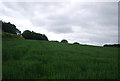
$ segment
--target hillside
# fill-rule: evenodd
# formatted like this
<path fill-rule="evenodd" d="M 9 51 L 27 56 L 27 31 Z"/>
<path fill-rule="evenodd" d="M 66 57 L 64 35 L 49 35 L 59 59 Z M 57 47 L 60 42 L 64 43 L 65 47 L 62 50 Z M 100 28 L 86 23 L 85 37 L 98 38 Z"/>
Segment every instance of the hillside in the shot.
<path fill-rule="evenodd" d="M 112 47 L 102 47 L 94 46 L 80 45 L 76 45 L 64 43 L 51 42 L 47 41 L 33 40 L 3 40 L 2 55 L 3 60 L 2 58 L 3 66 L 2 64 L 3 70 L 3 79 L 116 79 L 118 75 L 118 52 L 118 48 Z"/>
<path fill-rule="evenodd" d="M 22 36 L 13 34 L 12 33 L 2 32 L 2 36 L 3 40 L 10 40 L 13 39 L 11 40 L 16 39 L 21 40 L 19 39 L 23 40 L 24 38 Z"/>

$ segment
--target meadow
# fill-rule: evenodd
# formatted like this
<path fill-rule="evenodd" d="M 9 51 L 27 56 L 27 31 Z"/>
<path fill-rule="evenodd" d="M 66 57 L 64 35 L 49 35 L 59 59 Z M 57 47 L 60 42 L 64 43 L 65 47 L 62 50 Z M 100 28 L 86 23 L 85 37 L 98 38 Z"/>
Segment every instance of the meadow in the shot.
<path fill-rule="evenodd" d="M 11 40 L 3 40 L 2 43 L 2 74 L 3 79 L 117 79 L 118 77 L 118 48 L 114 47 L 110 47 L 94 46 L 86 45 L 78 44 L 80 45 L 75 44 L 61 43 L 47 41 L 33 40 L 17 40 L 13 39 Z"/>

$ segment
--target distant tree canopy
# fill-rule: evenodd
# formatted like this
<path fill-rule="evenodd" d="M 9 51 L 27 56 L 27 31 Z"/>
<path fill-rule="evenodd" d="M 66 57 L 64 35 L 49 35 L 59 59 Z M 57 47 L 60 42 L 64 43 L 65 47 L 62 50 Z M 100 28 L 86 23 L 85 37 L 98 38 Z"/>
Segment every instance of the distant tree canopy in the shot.
<path fill-rule="evenodd" d="M 10 23 L 11 22 L 5 23 L 7 22 L 2 22 L 2 31 L 5 32 L 12 33 L 13 34 L 20 35 L 21 33 L 22 32 L 18 29 L 17 29 L 15 25 Z"/>
<path fill-rule="evenodd" d="M 38 40 L 47 40 L 48 42 L 48 38 L 43 34 L 37 33 L 33 31 L 32 32 L 28 30 L 25 30 L 22 34 L 22 35 L 25 39 Z"/>
<path fill-rule="evenodd" d="M 120 44 L 105 44 L 104 47 L 120 47 Z"/>
<path fill-rule="evenodd" d="M 80 44 L 78 42 L 74 42 L 73 44 Z"/>
<path fill-rule="evenodd" d="M 62 43 L 67 43 L 69 42 L 65 39 L 61 40 Z"/>

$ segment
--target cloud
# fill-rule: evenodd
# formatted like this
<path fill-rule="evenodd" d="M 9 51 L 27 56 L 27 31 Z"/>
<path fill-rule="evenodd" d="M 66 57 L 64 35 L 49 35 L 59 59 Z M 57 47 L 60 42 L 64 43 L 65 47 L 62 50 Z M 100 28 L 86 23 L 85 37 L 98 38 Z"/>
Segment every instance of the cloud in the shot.
<path fill-rule="evenodd" d="M 53 35 L 56 39 L 57 40 L 61 40 L 64 38 L 68 39 L 68 41 L 72 42 L 77 41 L 81 43 L 86 43 L 90 44 L 101 45 L 107 43 L 117 43 L 118 41 L 118 6 L 117 2 L 73 2 L 38 2 L 40 3 L 34 2 L 13 2 L 7 3 L 9 2 L 3 2 L 5 3 L 0 3 L 0 18 L 3 18 L 3 20 L 8 20 L 14 23 L 15 24 L 23 31 L 26 29 L 34 30 L 40 33 L 42 32 L 43 33 L 48 34 L 51 40 L 55 38 L 49 35 Z"/>

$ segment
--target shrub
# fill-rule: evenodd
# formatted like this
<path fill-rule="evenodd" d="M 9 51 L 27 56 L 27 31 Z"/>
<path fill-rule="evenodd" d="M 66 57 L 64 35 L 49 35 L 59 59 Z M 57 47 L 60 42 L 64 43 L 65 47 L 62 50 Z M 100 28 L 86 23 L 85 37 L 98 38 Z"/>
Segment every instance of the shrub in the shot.
<path fill-rule="evenodd" d="M 74 42 L 73 44 L 80 44 L 78 42 Z"/>
<path fill-rule="evenodd" d="M 69 42 L 65 39 L 61 40 L 62 43 L 67 43 Z"/>
<path fill-rule="evenodd" d="M 60 42 L 56 40 L 55 40 L 51 40 L 51 42 Z"/>

